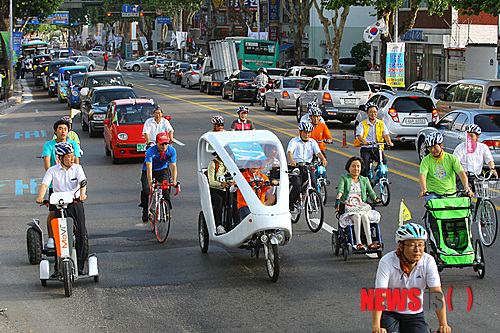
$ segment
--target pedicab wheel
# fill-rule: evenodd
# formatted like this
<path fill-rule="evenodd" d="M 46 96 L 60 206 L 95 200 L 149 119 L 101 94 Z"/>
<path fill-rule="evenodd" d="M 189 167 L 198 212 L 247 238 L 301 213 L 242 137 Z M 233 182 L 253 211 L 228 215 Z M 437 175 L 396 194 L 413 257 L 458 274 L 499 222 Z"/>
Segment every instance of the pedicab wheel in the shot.
<path fill-rule="evenodd" d="M 343 260 L 346 261 L 348 260 L 348 254 L 349 250 L 348 246 L 344 246 L 342 247 L 343 251 Z"/>
<path fill-rule="evenodd" d="M 476 240 L 475 245 L 475 260 L 477 264 L 477 270 L 480 279 L 483 279 L 485 275 L 485 262 L 483 252 L 483 248 L 481 242 L 478 240 Z"/>
<path fill-rule="evenodd" d="M 72 270 L 73 272 L 72 261 L 70 260 L 64 260 L 66 261 L 62 261 L 61 274 L 63 279 L 65 295 L 66 297 L 70 297 L 72 293 L 72 281 L 73 277 Z"/>
<path fill-rule="evenodd" d="M 158 241 L 163 244 L 167 238 L 169 233 L 171 217 L 169 206 L 166 201 L 162 201 L 157 205 L 157 209 L 155 217 L 155 231 Z"/>
<path fill-rule="evenodd" d="M 277 244 L 273 244 L 268 243 L 268 244 L 264 245 L 268 247 L 268 257 L 266 260 L 266 267 L 268 274 L 269 277 L 272 282 L 276 282 L 278 280 L 279 274 L 279 259 L 278 246 Z"/>
<path fill-rule="evenodd" d="M 29 262 L 33 265 L 41 263 L 42 253 L 42 242 L 40 233 L 34 228 L 30 227 L 27 231 L 27 250 Z"/>
<path fill-rule="evenodd" d="M 319 192 L 321 196 L 323 204 L 324 205 L 326 205 L 327 201 L 327 191 L 326 184 L 323 182 L 322 181 L 319 185 Z"/>
<path fill-rule="evenodd" d="M 48 280 L 44 279 L 39 280 L 41 281 L 41 285 L 43 286 L 47 286 L 47 281 Z"/>
<path fill-rule="evenodd" d="M 290 210 L 291 216 L 291 223 L 295 224 L 299 221 L 301 213 L 301 211 L 299 207 L 295 207 L 294 205 L 294 208 L 291 212 Z"/>
<path fill-rule="evenodd" d="M 323 224 L 324 216 L 324 209 L 322 200 L 321 196 L 317 190 L 315 189 L 309 191 L 307 198 L 306 196 L 305 211 L 305 219 L 307 224 L 309 228 L 312 232 L 318 232 L 321 228 Z"/>
<path fill-rule="evenodd" d="M 387 206 L 390 202 L 391 197 L 389 185 L 387 182 L 383 182 L 381 186 L 381 196 L 382 204 L 385 206 Z"/>
<path fill-rule="evenodd" d="M 332 233 L 332 248 L 333 254 L 337 256 L 339 254 L 340 246 L 340 240 L 338 234 L 338 232 L 334 230 Z"/>
<path fill-rule="evenodd" d="M 497 231 L 498 227 L 496 210 L 494 204 L 488 199 L 484 199 L 477 215 L 476 221 L 478 226 L 478 231 L 479 237 L 483 245 L 487 247 L 491 246 L 495 242 L 497 235 Z"/>
<path fill-rule="evenodd" d="M 93 277 L 94 278 L 94 282 L 96 283 L 99 282 L 99 276 L 98 275 Z"/>
<path fill-rule="evenodd" d="M 209 243 L 208 229 L 207 228 L 205 219 L 202 211 L 200 211 L 198 221 L 198 231 L 200 250 L 201 248 L 202 253 L 207 253 L 208 249 Z"/>

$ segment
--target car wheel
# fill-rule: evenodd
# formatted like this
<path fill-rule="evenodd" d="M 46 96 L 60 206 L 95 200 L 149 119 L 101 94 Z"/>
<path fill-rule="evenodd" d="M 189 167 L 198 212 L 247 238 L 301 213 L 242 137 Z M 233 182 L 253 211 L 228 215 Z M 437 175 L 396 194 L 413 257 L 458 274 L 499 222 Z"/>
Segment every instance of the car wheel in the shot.
<path fill-rule="evenodd" d="M 133 71 L 137 72 L 140 71 L 140 66 L 138 65 L 134 65 L 133 67 Z"/>
<path fill-rule="evenodd" d="M 418 142 L 418 148 L 419 146 L 418 153 L 419 161 L 423 161 L 422 160 L 429 152 L 427 147 L 425 144 L 425 140 L 424 138 L 420 138 Z"/>
<path fill-rule="evenodd" d="M 108 149 L 106 139 L 104 142 L 105 154 L 106 156 L 110 156 L 111 155 L 111 151 Z"/>
<path fill-rule="evenodd" d="M 235 91 L 234 89 L 232 92 L 232 94 L 231 98 L 233 102 L 238 102 L 239 100 L 240 99 L 236 96 Z"/>
<path fill-rule="evenodd" d="M 283 114 L 283 110 L 279 105 L 278 101 L 276 99 L 275 104 L 275 111 L 277 115 L 281 115 Z"/>
<path fill-rule="evenodd" d="M 301 108 L 300 105 L 300 101 L 299 101 L 296 108 L 296 116 L 297 122 L 300 122 L 300 120 L 302 116 Z"/>
<path fill-rule="evenodd" d="M 94 70 L 94 66 L 92 65 L 90 65 L 89 68 L 89 72 L 92 72 Z"/>
<path fill-rule="evenodd" d="M 270 111 L 270 107 L 267 101 L 268 100 L 264 98 L 263 104 L 264 106 L 264 110 L 266 111 Z"/>
<path fill-rule="evenodd" d="M 148 71 L 149 77 L 152 77 L 152 75 L 151 71 Z"/>
<path fill-rule="evenodd" d="M 184 88 L 186 86 L 183 84 L 183 80 L 181 78 L 180 83 L 181 88 Z"/>
<path fill-rule="evenodd" d="M 228 97 L 226 93 L 225 88 L 223 88 L 222 91 L 222 98 L 224 99 L 228 99 Z M 207 89 L 207 95 L 208 93 L 208 87 Z"/>
<path fill-rule="evenodd" d="M 81 125 L 82 131 L 89 131 L 88 125 L 85 123 L 83 114 L 80 114 L 81 121 Z"/>

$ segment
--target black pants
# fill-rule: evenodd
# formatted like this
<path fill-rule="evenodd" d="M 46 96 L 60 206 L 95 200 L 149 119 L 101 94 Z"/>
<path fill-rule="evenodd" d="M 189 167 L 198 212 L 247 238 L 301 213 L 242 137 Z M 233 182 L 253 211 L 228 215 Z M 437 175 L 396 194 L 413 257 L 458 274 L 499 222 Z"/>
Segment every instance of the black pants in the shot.
<path fill-rule="evenodd" d="M 240 220 L 239 214 L 237 208 L 237 203 L 235 194 L 224 191 L 218 189 L 210 188 L 211 199 L 212 199 L 213 212 L 216 226 L 221 225 L 228 231 L 232 228 L 231 219 L 227 218 L 226 221 L 223 221 L 222 210 L 224 205 L 228 204 L 227 209 L 227 213 L 226 217 L 231 216 L 234 225 L 239 224 Z"/>
<path fill-rule="evenodd" d="M 294 204 L 297 200 L 299 196 L 301 191 L 302 185 L 308 178 L 308 170 L 312 169 L 309 167 L 298 167 L 300 170 L 300 175 L 290 177 L 290 183 L 292 187 L 290 194 L 290 200 L 289 205 L 291 211 Z M 311 171 L 311 177 L 312 187 L 317 188 L 316 178 L 313 172 Z"/>
<path fill-rule="evenodd" d="M 361 158 L 364 162 L 364 168 L 361 172 L 361 175 L 368 177 L 368 174 L 371 160 L 372 161 L 379 162 L 379 157 L 378 148 L 367 148 L 363 147 L 360 151 L 360 156 Z M 382 151 L 382 157 L 383 161 L 385 164 L 387 163 L 385 155 L 384 155 Z"/>
<path fill-rule="evenodd" d="M 76 236 L 76 243 L 77 263 L 79 270 L 83 270 L 86 258 L 84 257 L 85 251 L 86 241 L 85 243 L 86 227 L 85 214 L 84 207 L 82 202 L 76 202 L 78 203 L 69 204 L 66 211 L 67 216 L 73 218 L 75 223 L 74 232 Z M 59 210 L 56 210 L 55 217 L 58 218 L 62 216 Z M 54 232 L 58 232 L 55 229 Z"/>
<path fill-rule="evenodd" d="M 260 90 L 260 88 L 256 88 L 254 91 L 252 98 L 251 103 L 252 104 L 256 102 L 258 93 Z"/>
<path fill-rule="evenodd" d="M 108 62 L 109 61 L 104 61 L 104 65 L 103 70 L 107 70 Z"/>
<path fill-rule="evenodd" d="M 147 170 L 142 170 L 141 177 L 142 190 L 141 191 L 141 207 L 143 208 L 143 212 L 147 211 L 148 207 L 148 197 L 150 190 L 148 181 L 147 176 Z M 167 168 L 155 171 L 153 171 L 152 178 L 159 182 L 163 182 L 163 180 L 169 180 L 169 173 Z M 170 206 L 170 201 L 169 190 L 163 190 L 163 196 Z"/>
<path fill-rule="evenodd" d="M 387 332 L 406 333 L 429 333 L 429 328 L 425 318 L 423 312 L 416 314 L 402 314 L 395 312 L 383 311 L 381 319 L 381 327 L 387 329 Z"/>

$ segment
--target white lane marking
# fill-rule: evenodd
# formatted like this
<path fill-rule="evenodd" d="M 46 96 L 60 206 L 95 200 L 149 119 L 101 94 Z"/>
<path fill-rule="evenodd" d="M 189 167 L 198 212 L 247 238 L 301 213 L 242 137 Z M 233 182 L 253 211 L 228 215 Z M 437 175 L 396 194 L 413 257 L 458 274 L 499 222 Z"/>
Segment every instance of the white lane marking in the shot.
<path fill-rule="evenodd" d="M 185 144 L 178 140 L 174 138 L 173 141 L 175 143 L 179 145 L 180 146 L 185 146 Z"/>

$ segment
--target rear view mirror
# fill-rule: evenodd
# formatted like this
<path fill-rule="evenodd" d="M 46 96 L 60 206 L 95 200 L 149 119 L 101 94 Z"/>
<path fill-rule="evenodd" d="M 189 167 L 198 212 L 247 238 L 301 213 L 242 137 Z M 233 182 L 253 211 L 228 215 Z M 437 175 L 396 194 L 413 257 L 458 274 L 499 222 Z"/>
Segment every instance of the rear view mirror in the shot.
<path fill-rule="evenodd" d="M 171 116 L 167 115 L 166 115 L 163 117 L 169 121 L 171 120 Z"/>
<path fill-rule="evenodd" d="M 436 127 L 436 123 L 432 121 L 430 122 L 429 122 L 427 126 L 430 127 Z"/>

